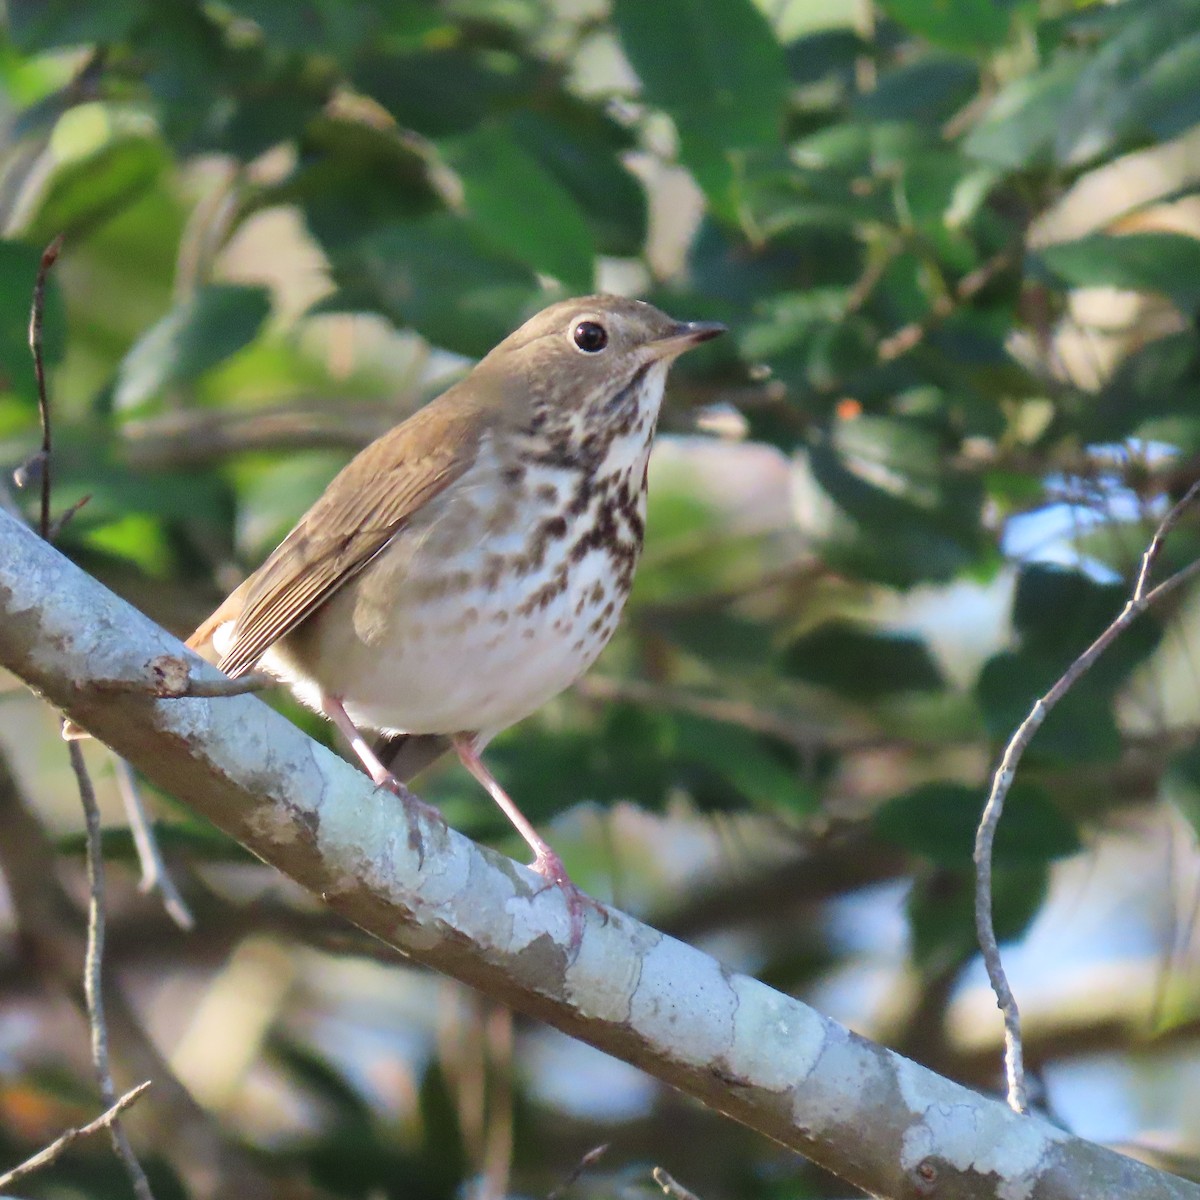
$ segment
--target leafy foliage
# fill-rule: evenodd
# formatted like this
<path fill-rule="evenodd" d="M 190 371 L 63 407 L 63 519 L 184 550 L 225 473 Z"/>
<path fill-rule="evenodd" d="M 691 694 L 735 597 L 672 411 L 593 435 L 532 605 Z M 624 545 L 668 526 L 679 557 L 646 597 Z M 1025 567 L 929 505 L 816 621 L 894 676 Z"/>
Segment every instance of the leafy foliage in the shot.
<path fill-rule="evenodd" d="M 695 929 L 715 874 L 733 896 L 780 857 L 800 863 L 754 913 L 755 936 L 729 948 L 747 966 L 806 995 L 858 962 L 821 921 L 784 920 L 812 862 L 833 861 L 814 903 L 849 894 L 881 911 L 868 882 L 905 880 L 908 960 L 923 980 L 957 981 L 974 954 L 969 850 L 997 750 L 1034 703 L 1121 608 L 1155 519 L 1195 479 L 1200 442 L 1200 237 L 1189 154 L 1200 125 L 1200 7 L 1194 1 L 882 0 L 874 6 L 750 0 L 228 0 L 8 0 L 0 51 L 5 147 L 0 169 L 0 455 L 7 475 L 37 448 L 35 395 L 25 349 L 29 294 L 41 248 L 60 231 L 67 245 L 49 287 L 45 327 L 57 432 L 56 506 L 90 496 L 59 546 L 182 633 L 282 535 L 356 445 L 415 408 L 545 302 L 602 286 L 635 291 L 683 317 L 722 319 L 731 333 L 679 364 L 663 425 L 676 434 L 731 406 L 741 414 L 743 446 L 678 438 L 652 473 L 647 545 L 630 610 L 593 683 L 500 738 L 489 754 L 498 774 L 552 836 L 586 885 Z M 1053 900 L 1057 866 L 1106 833 L 1111 812 L 1166 800 L 1200 825 L 1199 707 L 1186 663 L 1195 599 L 1129 629 L 1036 734 L 998 836 L 995 906 L 1001 936 L 1015 941 Z M 523 1087 L 506 1111 L 496 1063 L 466 1069 L 428 1029 L 404 1087 L 371 1076 L 371 1037 L 335 1055 L 298 1004 L 274 1023 L 268 1069 L 304 1095 L 303 1111 L 243 1134 L 263 1157 L 342 1195 L 454 1195 L 498 1153 L 480 1131 L 482 1097 L 510 1115 L 520 1190 L 545 1195 L 579 1160 L 574 1142 Z M 825 1194 L 761 1148 L 714 1138 L 704 1197 Z M 455 824 L 483 837 L 509 836 L 472 783 L 451 767 L 421 781 Z M 250 869 L 243 855 L 170 812 L 166 848 L 202 879 Z M 925 1027 L 930 1059 L 953 1057 L 948 991 Z M 1195 556 L 1195 530 L 1182 527 L 1160 562 L 1165 571 Z M 607 1196 L 629 1181 L 602 1168 L 574 1185 Z M 292 706 L 317 737 L 329 730 Z"/>

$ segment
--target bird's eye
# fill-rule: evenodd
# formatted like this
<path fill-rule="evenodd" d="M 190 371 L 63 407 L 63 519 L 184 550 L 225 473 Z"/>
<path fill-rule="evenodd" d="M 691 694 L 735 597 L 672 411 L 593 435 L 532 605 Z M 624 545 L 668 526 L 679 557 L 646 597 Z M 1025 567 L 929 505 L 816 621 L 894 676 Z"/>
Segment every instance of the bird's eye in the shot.
<path fill-rule="evenodd" d="M 603 325 L 593 321 L 583 321 L 575 326 L 572 334 L 574 343 L 582 352 L 593 354 L 603 350 L 608 343 L 608 334 Z"/>

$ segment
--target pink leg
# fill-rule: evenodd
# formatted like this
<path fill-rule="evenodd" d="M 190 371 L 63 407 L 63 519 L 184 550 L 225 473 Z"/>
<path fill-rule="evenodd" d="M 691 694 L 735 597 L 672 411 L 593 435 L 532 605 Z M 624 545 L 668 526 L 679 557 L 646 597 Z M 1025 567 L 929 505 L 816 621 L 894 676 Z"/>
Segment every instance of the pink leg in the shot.
<path fill-rule="evenodd" d="M 391 774 L 374 753 L 367 741 L 351 720 L 339 698 L 322 693 L 321 698 L 321 707 L 324 714 L 345 737 L 376 786 L 388 789 L 429 820 L 442 826 L 445 822 L 439 811 L 416 796 Z M 423 864 L 423 851 L 419 831 L 414 824 L 410 838 L 410 845 L 417 850 Z"/>
<path fill-rule="evenodd" d="M 585 895 L 570 878 L 559 856 L 541 837 L 483 763 L 476 748 L 474 737 L 464 734 L 453 737 L 453 743 L 461 762 L 491 796 L 534 852 L 535 857 L 530 866 L 550 884 L 557 887 L 563 892 L 570 913 L 572 933 L 571 948 L 577 948 L 582 937 L 585 908 L 591 907 L 606 917 L 604 907 L 597 901 Z"/>

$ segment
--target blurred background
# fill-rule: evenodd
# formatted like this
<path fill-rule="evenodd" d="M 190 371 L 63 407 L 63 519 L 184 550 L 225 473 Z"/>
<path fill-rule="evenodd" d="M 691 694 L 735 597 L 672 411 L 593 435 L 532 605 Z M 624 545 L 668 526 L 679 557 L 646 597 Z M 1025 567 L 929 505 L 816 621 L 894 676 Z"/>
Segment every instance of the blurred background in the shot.
<path fill-rule="evenodd" d="M 355 450 L 436 394 L 525 317 L 555 297 L 605 288 L 651 299 L 679 318 L 724 320 L 732 331 L 675 369 L 652 468 L 646 552 L 620 633 L 583 683 L 494 744 L 489 763 L 586 888 L 953 1078 L 987 1091 L 1000 1087 L 1000 1022 L 974 946 L 969 849 L 996 753 L 1033 701 L 1120 608 L 1149 533 L 1200 470 L 1200 0 L 210 0 L 0 0 L 0 503 L 32 516 L 37 492 L 12 480 L 40 442 L 26 328 L 38 257 L 52 236 L 66 234 L 45 306 L 56 512 L 91 497 L 59 535 L 61 549 L 169 628 L 185 634 L 265 555 Z M 110 863 L 109 1016 L 117 1082 L 157 1081 L 128 1120 L 159 1200 L 183 1196 L 646 1197 L 658 1164 L 704 1199 L 847 1196 L 848 1188 L 627 1067 L 398 960 L 90 745 Z M 1027 754 L 996 844 L 996 909 L 1038 1103 L 1070 1130 L 1200 1177 L 1200 968 L 1195 824 L 1200 818 L 1200 594 L 1186 587 L 1119 641 L 1046 723 Z M 54 712 L 0 673 L 0 1169 L 98 1111 L 77 987 L 83 872 L 81 813 Z M 501 815 L 457 765 L 441 764 L 418 782 L 457 828 L 524 858 Z M 127 1196 L 129 1184 L 101 1137 L 21 1185 L 28 1197 Z M 138 790 L 195 928 L 179 930 L 157 894 L 143 894 L 126 811 Z M 1158 567 L 1164 577 L 1200 555 L 1194 519 L 1177 531 Z M 282 697 L 270 698 L 318 739 L 331 730 Z"/>

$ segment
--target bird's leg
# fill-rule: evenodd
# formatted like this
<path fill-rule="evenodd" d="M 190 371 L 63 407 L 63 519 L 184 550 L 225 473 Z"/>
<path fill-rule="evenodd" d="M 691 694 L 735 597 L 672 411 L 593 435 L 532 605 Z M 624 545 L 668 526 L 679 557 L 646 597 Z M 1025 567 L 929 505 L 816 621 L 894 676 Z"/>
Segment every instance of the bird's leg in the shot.
<path fill-rule="evenodd" d="M 486 790 L 534 852 L 535 857 L 530 867 L 550 884 L 557 887 L 563 892 L 570 913 L 572 934 L 571 946 L 577 948 L 582 937 L 585 908 L 591 907 L 606 917 L 604 906 L 582 892 L 570 878 L 559 856 L 540 835 L 504 790 L 482 761 L 473 736 L 463 734 L 453 737 L 453 744 L 462 764 Z"/>
<path fill-rule="evenodd" d="M 384 766 L 348 715 L 340 698 L 322 692 L 320 699 L 322 712 L 344 736 L 370 776 L 377 788 L 386 788 L 429 820 L 444 825 L 444 819 L 438 810 L 415 795 Z M 416 851 L 422 866 L 424 856 L 419 829 L 413 823 L 410 827 L 410 847 Z"/>

